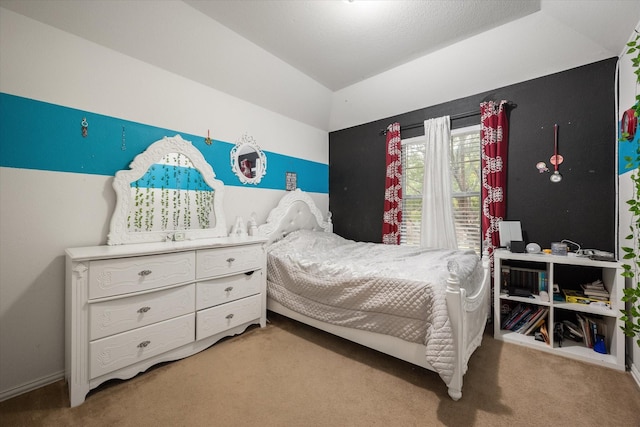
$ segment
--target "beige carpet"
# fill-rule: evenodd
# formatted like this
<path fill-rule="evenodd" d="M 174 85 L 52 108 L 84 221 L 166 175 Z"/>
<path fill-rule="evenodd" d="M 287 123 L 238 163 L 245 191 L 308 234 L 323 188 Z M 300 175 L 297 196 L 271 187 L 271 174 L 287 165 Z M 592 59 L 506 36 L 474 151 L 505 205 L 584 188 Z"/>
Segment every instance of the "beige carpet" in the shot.
<path fill-rule="evenodd" d="M 91 392 L 84 404 L 72 409 L 68 407 L 66 384 L 62 381 L 0 403 L 0 425 L 5 426 L 389 426 L 640 426 L 640 391 L 629 373 L 623 373 L 496 341 L 486 334 L 483 343 L 472 357 L 464 382 L 462 399 L 456 403 L 448 397 L 444 384 L 436 374 L 270 313 L 271 323 L 265 328 L 252 327 L 243 334 L 220 342 L 207 350 L 184 360 L 161 365 L 128 381 L 112 381 Z"/>

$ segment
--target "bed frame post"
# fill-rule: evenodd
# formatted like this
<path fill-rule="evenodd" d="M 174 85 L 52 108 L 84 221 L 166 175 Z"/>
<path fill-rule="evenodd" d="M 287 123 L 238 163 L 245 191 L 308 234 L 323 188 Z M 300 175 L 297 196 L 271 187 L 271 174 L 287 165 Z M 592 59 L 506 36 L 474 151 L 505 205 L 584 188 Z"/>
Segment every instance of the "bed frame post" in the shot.
<path fill-rule="evenodd" d="M 446 301 L 452 330 L 455 360 L 454 363 L 454 369 L 450 383 L 448 385 L 448 395 L 455 401 L 459 400 L 462 396 L 462 390 L 463 376 L 465 372 L 465 337 L 464 322 L 461 317 L 465 315 L 464 311 L 463 302 L 466 291 L 461 288 L 459 278 L 457 272 L 457 264 L 453 263 L 448 264 L 449 276 L 447 280 Z"/>

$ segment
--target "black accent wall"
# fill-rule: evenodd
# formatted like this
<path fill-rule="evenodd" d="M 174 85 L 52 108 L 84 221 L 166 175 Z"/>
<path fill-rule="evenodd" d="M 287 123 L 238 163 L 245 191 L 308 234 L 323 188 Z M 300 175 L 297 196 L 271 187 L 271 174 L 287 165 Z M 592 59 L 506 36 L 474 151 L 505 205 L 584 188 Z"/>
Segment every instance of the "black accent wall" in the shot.
<path fill-rule="evenodd" d="M 486 100 L 509 100 L 517 106 L 510 109 L 509 132 L 507 198 L 507 220 L 521 220 L 526 242 L 537 242 L 544 248 L 550 247 L 550 243 L 566 239 L 579 243 L 583 247 L 615 252 L 616 220 L 616 125 L 614 88 L 617 57 L 577 68 L 357 126 L 329 133 L 329 205 L 336 233 L 346 238 L 360 241 L 381 242 L 385 176 L 385 136 L 379 132 L 397 120 L 401 125 L 402 139 L 425 134 L 422 127 L 402 130 L 402 128 L 422 122 L 426 119 L 447 115 L 454 116 L 472 111 L 479 111 L 479 104 Z M 553 172 L 553 167 L 549 161 L 554 149 L 554 123 L 559 125 L 558 150 L 565 160 L 559 167 L 563 180 L 559 183 L 550 183 L 550 173 L 538 173 L 536 162 L 544 161 Z M 452 128 L 469 126 L 480 122 L 479 115 L 452 120 Z"/>

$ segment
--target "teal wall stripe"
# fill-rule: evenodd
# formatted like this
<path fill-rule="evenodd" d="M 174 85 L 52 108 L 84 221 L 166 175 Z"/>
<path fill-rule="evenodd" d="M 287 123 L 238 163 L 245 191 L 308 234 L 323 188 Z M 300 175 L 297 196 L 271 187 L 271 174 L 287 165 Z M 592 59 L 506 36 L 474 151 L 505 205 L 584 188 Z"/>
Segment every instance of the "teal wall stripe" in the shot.
<path fill-rule="evenodd" d="M 207 161 L 213 168 L 217 178 L 226 185 L 276 189 L 286 189 L 285 172 L 297 172 L 297 187 L 309 192 L 328 193 L 328 165 L 266 151 L 267 163 L 267 173 L 258 185 L 242 184 L 231 170 L 230 153 L 235 143 L 214 140 L 210 146 L 204 142 L 204 137 L 152 126 L 12 95 L 0 92 L 0 166 L 6 167 L 113 176 L 118 170 L 127 169 L 135 156 L 143 151 L 152 143 L 164 137 L 179 134 L 200 150 Z M 88 124 L 87 138 L 82 136 L 81 122 L 85 117 Z M 125 149 L 123 150 L 123 128 Z"/>
<path fill-rule="evenodd" d="M 621 140 L 621 122 L 618 122 L 618 175 L 622 175 L 632 170 L 637 169 L 640 165 L 637 160 L 640 155 L 638 152 L 640 145 L 640 132 L 637 131 L 633 140 Z"/>

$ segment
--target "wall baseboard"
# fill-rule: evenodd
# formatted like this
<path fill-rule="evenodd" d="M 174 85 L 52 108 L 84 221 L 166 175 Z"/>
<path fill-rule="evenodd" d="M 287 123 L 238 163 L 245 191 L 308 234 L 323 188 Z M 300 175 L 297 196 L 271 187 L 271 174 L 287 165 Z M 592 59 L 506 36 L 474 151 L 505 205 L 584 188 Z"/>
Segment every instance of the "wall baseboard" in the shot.
<path fill-rule="evenodd" d="M 631 374 L 639 388 L 640 388 L 640 371 L 638 368 L 638 366 L 632 363 L 630 365 L 630 370 Z"/>
<path fill-rule="evenodd" d="M 63 370 L 41 378 L 29 382 L 19 386 L 4 391 L 0 391 L 0 402 L 1 402 L 20 395 L 34 390 L 47 385 L 51 384 L 64 378 L 65 371 Z"/>

